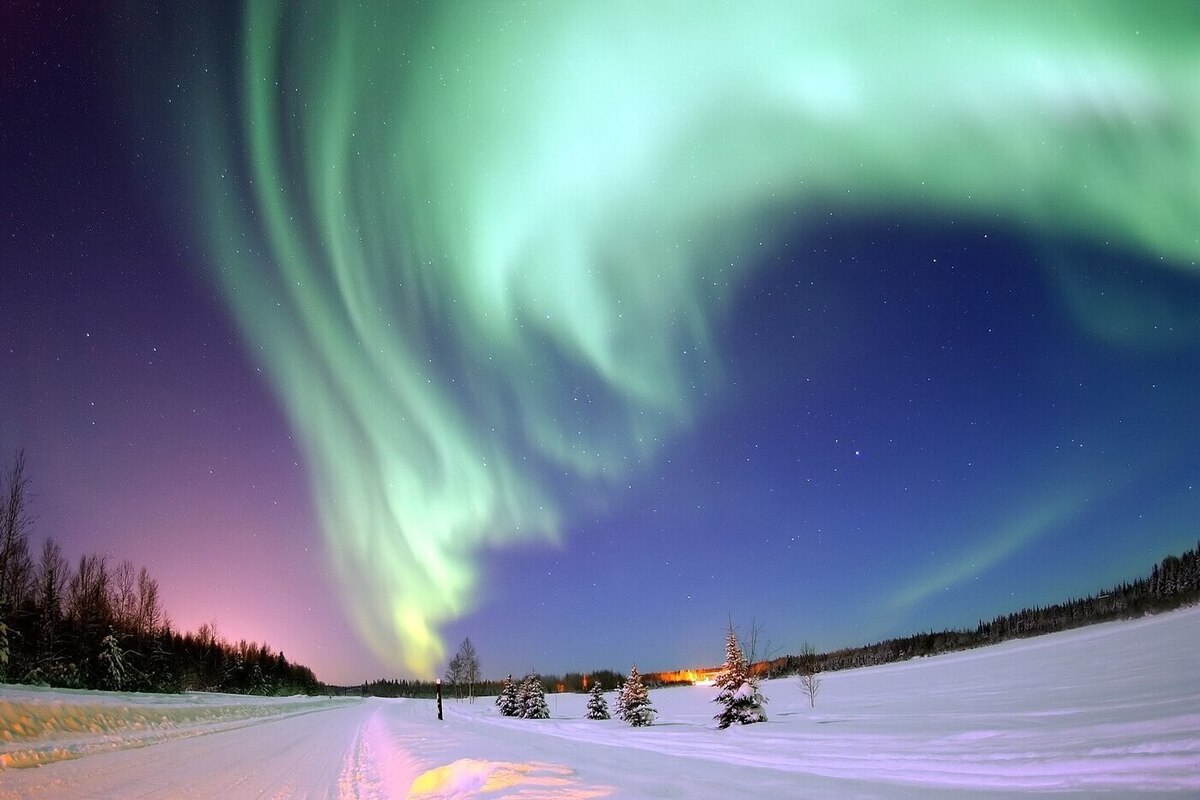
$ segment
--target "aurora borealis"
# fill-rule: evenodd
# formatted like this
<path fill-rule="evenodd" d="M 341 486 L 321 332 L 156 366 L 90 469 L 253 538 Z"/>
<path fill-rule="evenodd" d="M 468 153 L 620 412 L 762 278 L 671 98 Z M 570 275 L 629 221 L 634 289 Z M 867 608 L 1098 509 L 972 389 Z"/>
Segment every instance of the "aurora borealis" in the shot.
<path fill-rule="evenodd" d="M 435 4 L 260 2 L 210 9 L 206 17 L 141 9 L 87 33 L 127 58 L 113 68 L 114 151 L 137 153 L 137 212 L 175 245 L 130 271 L 185 273 L 229 311 L 203 311 L 241 343 L 246 374 L 262 368 L 306 474 L 283 482 L 303 498 L 283 550 L 313 544 L 374 664 L 411 674 L 436 674 L 454 637 L 473 636 L 489 669 L 584 669 L 635 660 L 646 669 L 702 664 L 728 615 L 761 620 L 775 643 L 790 652 L 805 637 L 826 647 L 991 615 L 1124 579 L 1196 539 L 1200 366 L 1200 17 L 1192 4 L 870 3 Z M 37 393 L 63 393 L 73 374 L 43 366 L 57 329 L 4 354 L 5 384 L 0 445 L 61 453 L 87 444 L 54 436 Z M 5 262 L 27 261 L 34 305 L 63 303 L 44 278 L 74 254 L 39 262 L 26 234 L 5 242 Z M 117 324 L 131 336 L 172 324 L 172 310 L 155 308 Z M 61 480 L 53 504 L 104 503 Z M 273 413 L 265 395 L 235 401 L 253 420 Z M 189 404 L 198 386 L 181 380 L 162 402 Z M 85 144 L 79 169 L 101 170 Z M 160 435 L 203 440 L 184 426 Z M 54 194 L 33 172 L 29 191 Z"/>

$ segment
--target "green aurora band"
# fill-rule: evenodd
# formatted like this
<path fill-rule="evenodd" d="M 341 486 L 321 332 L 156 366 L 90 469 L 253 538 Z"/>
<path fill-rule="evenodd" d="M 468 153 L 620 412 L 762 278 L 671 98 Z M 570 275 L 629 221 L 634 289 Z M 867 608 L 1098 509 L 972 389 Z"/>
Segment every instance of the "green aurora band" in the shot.
<path fill-rule="evenodd" d="M 420 675 L 432 675 L 444 653 L 438 629 L 478 603 L 480 549 L 522 540 L 554 540 L 570 518 L 573 495 L 596 495 L 652 457 L 664 438 L 687 427 L 720 377 L 712 331 L 735 287 L 792 212 L 817 215 L 832 209 L 998 220 L 1031 232 L 1160 258 L 1166 269 L 1195 270 L 1200 251 L 1200 15 L 1196 4 L 699 2 L 517 3 L 263 2 L 246 5 L 233 61 L 193 70 L 195 180 L 219 284 L 300 435 L 330 553 L 359 631 L 380 657 Z"/>

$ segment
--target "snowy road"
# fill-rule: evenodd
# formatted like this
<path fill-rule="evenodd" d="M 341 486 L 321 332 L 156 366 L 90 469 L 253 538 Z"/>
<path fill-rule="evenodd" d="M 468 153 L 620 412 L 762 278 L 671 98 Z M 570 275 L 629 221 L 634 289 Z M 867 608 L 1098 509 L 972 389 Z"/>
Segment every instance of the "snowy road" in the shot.
<path fill-rule="evenodd" d="M 796 783 L 784 773 L 763 776 L 753 765 L 710 764 L 643 750 L 628 751 L 598 742 L 594 747 L 541 730 L 513 730 L 493 724 L 490 704 L 447 705 L 444 723 L 437 720 L 432 702 L 370 699 L 313 703 L 313 709 L 202 730 L 176 730 L 141 741 L 117 735 L 104 737 L 105 744 L 89 747 L 83 758 L 67 756 L 33 769 L 10 769 L 0 774 L 0 798 L 343 798 L 462 797 L 583 798 L 617 796 L 735 797 L 748 785 L 775 787 L 774 796 L 789 797 Z M 586 780 L 569 764 L 583 762 Z M 702 791 L 687 790 L 703 775 Z"/>
<path fill-rule="evenodd" d="M 499 718 L 491 702 L 448 703 L 441 723 L 431 701 L 243 698 L 217 695 L 145 696 L 0 687 L 0 798 L 425 798 L 466 797 L 543 799 L 608 797 L 723 798 L 1017 798 L 1040 792 L 1060 797 L 1200 797 L 1200 607 L 1152 618 L 1099 626 L 967 652 L 827 675 L 813 710 L 794 679 L 766 682 L 768 723 L 723 731 L 714 730 L 711 686 L 652 691 L 659 723 L 644 729 L 582 719 L 586 695 L 550 695 L 551 720 Z"/>

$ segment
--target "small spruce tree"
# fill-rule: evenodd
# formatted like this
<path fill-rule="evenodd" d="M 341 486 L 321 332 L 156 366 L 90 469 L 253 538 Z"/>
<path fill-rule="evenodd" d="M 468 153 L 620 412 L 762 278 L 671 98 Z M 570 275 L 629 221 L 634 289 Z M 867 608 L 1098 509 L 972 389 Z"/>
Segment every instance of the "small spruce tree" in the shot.
<path fill-rule="evenodd" d="M 503 682 L 501 692 L 496 700 L 499 712 L 503 716 L 513 717 L 518 715 L 518 689 L 510 674 Z"/>
<path fill-rule="evenodd" d="M 618 701 L 618 717 L 624 721 L 635 727 L 648 726 L 652 724 L 657 714 L 648 697 L 648 692 L 635 666 L 632 666 L 628 677 L 622 686 Z"/>
<path fill-rule="evenodd" d="M 531 719 L 547 719 L 550 715 L 540 678 L 534 674 L 525 676 L 519 695 L 522 699 L 519 715 L 524 718 Z"/>
<path fill-rule="evenodd" d="M 517 686 L 515 698 L 515 711 L 514 716 L 521 717 L 525 717 L 525 706 L 528 699 L 529 689 L 529 677 L 527 674 L 520 682 Z"/>
<path fill-rule="evenodd" d="M 270 683 L 264 674 L 260 664 L 256 662 L 252 666 L 250 678 L 250 694 L 266 696 L 272 694 Z"/>
<path fill-rule="evenodd" d="M 721 730 L 733 724 L 749 724 L 766 721 L 767 717 L 762 707 L 767 702 L 759 691 L 756 679 L 751 675 L 731 623 L 727 635 L 725 663 L 713 682 L 720 688 L 714 702 L 721 704 L 722 710 L 715 717 Z"/>
<path fill-rule="evenodd" d="M 603 693 L 603 688 L 600 682 L 598 681 L 593 684 L 587 706 L 587 718 L 594 720 L 605 720 L 610 719 L 608 705 Z"/>
<path fill-rule="evenodd" d="M 99 657 L 104 666 L 103 684 L 105 688 L 115 691 L 120 691 L 125 687 L 126 673 L 125 654 L 121 648 L 118 639 L 111 630 L 101 642 L 102 649 Z"/>

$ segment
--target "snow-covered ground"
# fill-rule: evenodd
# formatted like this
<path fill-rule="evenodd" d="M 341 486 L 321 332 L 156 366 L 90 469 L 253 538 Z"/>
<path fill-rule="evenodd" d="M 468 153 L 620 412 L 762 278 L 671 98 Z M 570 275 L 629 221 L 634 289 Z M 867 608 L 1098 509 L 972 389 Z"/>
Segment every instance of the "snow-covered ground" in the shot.
<path fill-rule="evenodd" d="M 222 695 L 147 696 L 0 687 L 0 798 L 127 798 L 150 797 L 276 798 L 497 797 L 829 798 L 1024 797 L 1036 792 L 1068 797 L 1200 796 L 1200 607 L 1130 622 L 1116 623 L 901 664 L 824 675 L 814 710 L 794 677 L 764 683 L 769 722 L 720 732 L 714 725 L 713 687 L 684 687 L 650 692 L 661 716 L 653 727 L 635 729 L 616 721 L 583 720 L 587 695 L 550 695 L 551 720 L 499 718 L 491 702 L 447 703 L 440 723 L 431 701 L 242 698 Z"/>

